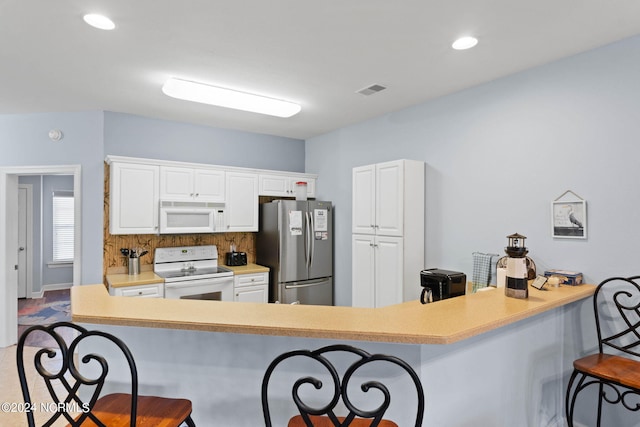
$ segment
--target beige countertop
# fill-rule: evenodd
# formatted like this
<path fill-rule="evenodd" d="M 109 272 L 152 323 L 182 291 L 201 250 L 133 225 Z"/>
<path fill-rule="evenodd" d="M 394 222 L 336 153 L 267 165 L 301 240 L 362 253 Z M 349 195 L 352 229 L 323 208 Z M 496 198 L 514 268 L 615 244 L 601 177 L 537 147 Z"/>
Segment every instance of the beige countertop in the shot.
<path fill-rule="evenodd" d="M 107 286 L 115 288 L 124 287 L 144 285 L 153 283 L 164 282 L 163 278 L 157 275 L 151 270 L 146 270 L 137 275 L 130 275 L 126 272 L 122 273 L 119 272 L 106 275 Z M 233 271 L 234 275 L 251 274 L 256 273 L 269 272 L 269 268 L 254 263 L 250 263 L 244 266 L 224 266 Z"/>
<path fill-rule="evenodd" d="M 144 271 L 136 275 L 130 275 L 126 273 L 122 274 L 108 274 L 106 277 L 107 285 L 115 288 L 151 284 L 153 283 L 164 282 L 163 278 L 157 275 L 152 271 Z"/>
<path fill-rule="evenodd" d="M 264 266 L 259 265 L 254 263 L 248 263 L 247 265 L 241 266 L 232 266 L 224 265 L 224 267 L 229 269 L 233 271 L 235 275 L 248 274 L 267 272 L 269 272 L 269 268 Z"/>
<path fill-rule="evenodd" d="M 103 285 L 85 285 L 71 288 L 72 318 L 74 322 L 98 324 L 267 335 L 423 344 L 446 344 L 453 343 L 591 296 L 595 289 L 595 285 L 563 286 L 541 291 L 531 288 L 528 299 L 506 298 L 502 289 L 495 289 L 423 305 L 418 300 L 376 309 L 330 306 L 294 305 L 161 299 L 109 296 Z"/>

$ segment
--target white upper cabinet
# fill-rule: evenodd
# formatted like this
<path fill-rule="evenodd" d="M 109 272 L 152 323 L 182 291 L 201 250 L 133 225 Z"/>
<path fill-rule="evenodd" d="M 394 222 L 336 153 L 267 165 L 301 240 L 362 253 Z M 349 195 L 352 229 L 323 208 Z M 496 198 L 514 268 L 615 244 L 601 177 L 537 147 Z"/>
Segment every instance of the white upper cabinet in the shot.
<path fill-rule="evenodd" d="M 404 161 L 395 161 L 353 168 L 352 227 L 352 233 L 394 236 L 402 236 L 404 228 L 404 173 L 405 165 Z"/>
<path fill-rule="evenodd" d="M 225 206 L 226 214 L 226 223 L 228 232 L 249 232 L 258 231 L 259 212 L 258 195 L 258 175 L 253 173 L 231 172 L 227 172 L 226 177 L 226 188 L 227 198 Z"/>
<path fill-rule="evenodd" d="M 144 164 L 121 163 L 113 162 L 110 167 L 110 216 L 109 229 L 111 234 L 156 234 L 158 230 L 159 204 L 159 166 Z"/>
<path fill-rule="evenodd" d="M 296 197 L 296 182 L 307 182 L 307 198 L 315 198 L 315 179 L 307 177 L 302 177 L 286 175 L 266 174 L 260 174 L 259 179 L 259 195 L 264 196 L 287 197 Z"/>
<path fill-rule="evenodd" d="M 258 232 L 259 194 L 280 197 L 295 197 L 296 189 L 295 183 L 301 181 L 307 182 L 307 197 L 315 198 L 316 175 L 292 172 L 245 168 L 116 156 L 107 156 L 106 161 L 110 166 L 110 174 L 109 229 L 112 234 L 159 234 L 159 206 L 161 200 L 174 201 L 198 201 L 224 204 L 224 223 L 221 231 L 234 232 Z"/>
<path fill-rule="evenodd" d="M 376 234 L 388 236 L 402 236 L 404 233 L 404 216 L 403 218 L 405 204 L 404 183 L 404 176 L 405 162 L 401 161 L 382 163 L 376 165 L 376 183 L 375 222 L 375 226 Z"/>
<path fill-rule="evenodd" d="M 352 219 L 352 232 L 360 234 L 375 234 L 375 212 L 376 208 L 375 165 L 366 165 L 368 166 L 357 167 L 353 169 Z"/>
<path fill-rule="evenodd" d="M 163 200 L 173 200 L 219 202 L 225 202 L 225 171 L 221 170 L 201 168 L 192 168 L 168 166 L 160 166 L 160 198 Z"/>

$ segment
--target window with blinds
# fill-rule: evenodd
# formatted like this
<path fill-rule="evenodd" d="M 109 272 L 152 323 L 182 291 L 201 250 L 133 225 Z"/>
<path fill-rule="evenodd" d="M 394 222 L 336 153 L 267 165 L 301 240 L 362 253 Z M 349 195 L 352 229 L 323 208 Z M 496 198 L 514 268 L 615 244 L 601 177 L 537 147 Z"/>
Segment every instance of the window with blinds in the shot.
<path fill-rule="evenodd" d="M 73 262 L 74 256 L 74 196 L 72 191 L 53 191 L 53 263 Z"/>

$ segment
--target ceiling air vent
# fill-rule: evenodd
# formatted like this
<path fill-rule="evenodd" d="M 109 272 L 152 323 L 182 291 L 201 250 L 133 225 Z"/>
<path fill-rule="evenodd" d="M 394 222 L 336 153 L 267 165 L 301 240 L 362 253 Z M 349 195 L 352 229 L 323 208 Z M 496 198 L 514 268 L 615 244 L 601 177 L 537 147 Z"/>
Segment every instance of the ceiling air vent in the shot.
<path fill-rule="evenodd" d="M 357 93 L 359 93 L 366 96 L 372 95 L 386 89 L 387 88 L 381 85 L 375 84 L 357 91 Z"/>

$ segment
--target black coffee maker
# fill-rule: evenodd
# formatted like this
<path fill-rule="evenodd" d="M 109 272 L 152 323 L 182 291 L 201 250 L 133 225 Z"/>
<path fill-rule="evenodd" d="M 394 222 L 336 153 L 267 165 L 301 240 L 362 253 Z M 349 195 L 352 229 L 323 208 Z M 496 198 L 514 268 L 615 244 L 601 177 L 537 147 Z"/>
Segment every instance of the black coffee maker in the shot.
<path fill-rule="evenodd" d="M 421 285 L 423 288 L 421 295 L 421 300 L 422 304 L 463 295 L 466 293 L 466 276 L 464 273 L 434 268 L 422 270 L 420 274 L 421 278 Z"/>

